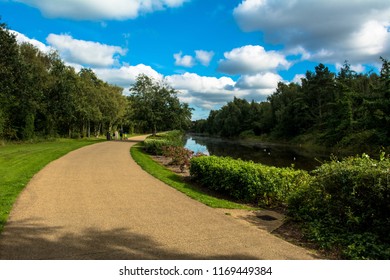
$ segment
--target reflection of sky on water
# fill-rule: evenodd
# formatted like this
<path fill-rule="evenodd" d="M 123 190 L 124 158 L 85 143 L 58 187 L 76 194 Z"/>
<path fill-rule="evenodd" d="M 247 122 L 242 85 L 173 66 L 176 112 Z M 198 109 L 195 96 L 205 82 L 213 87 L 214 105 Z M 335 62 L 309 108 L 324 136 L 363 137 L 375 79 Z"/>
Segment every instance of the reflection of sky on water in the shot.
<path fill-rule="evenodd" d="M 194 151 L 195 155 L 197 153 L 202 153 L 206 155 L 210 155 L 208 150 L 206 146 L 202 145 L 199 144 L 195 142 L 196 141 L 191 138 L 188 138 L 186 143 L 184 147 L 190 150 Z"/>

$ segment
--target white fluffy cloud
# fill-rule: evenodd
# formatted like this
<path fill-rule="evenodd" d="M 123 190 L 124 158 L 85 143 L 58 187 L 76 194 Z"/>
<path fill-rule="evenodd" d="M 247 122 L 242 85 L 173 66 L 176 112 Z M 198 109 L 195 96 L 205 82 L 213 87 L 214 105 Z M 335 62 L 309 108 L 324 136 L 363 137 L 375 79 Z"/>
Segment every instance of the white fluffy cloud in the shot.
<path fill-rule="evenodd" d="M 49 44 L 53 47 L 59 51 L 64 60 L 71 63 L 75 63 L 95 67 L 105 67 L 113 65 L 117 62 L 116 56 L 121 55 L 126 55 L 127 50 L 117 46 L 113 46 L 102 44 L 97 42 L 87 41 L 75 39 L 69 35 L 62 35 L 50 34 L 46 39 Z"/>
<path fill-rule="evenodd" d="M 188 67 L 192 67 L 195 65 L 195 61 L 193 57 L 189 55 L 185 55 L 183 56 L 182 52 L 178 52 L 180 53 L 175 53 L 173 56 L 175 60 L 175 65 L 178 66 Z"/>
<path fill-rule="evenodd" d="M 218 71 L 229 74 L 255 74 L 260 72 L 273 71 L 279 68 L 289 68 L 290 64 L 282 54 L 276 51 L 267 51 L 261 46 L 246 45 L 240 48 L 236 48 L 229 52 L 225 52 L 224 55 L 225 59 L 219 61 Z"/>
<path fill-rule="evenodd" d="M 237 82 L 236 87 L 242 89 L 250 89 L 265 90 L 269 90 L 274 91 L 277 86 L 278 82 L 279 82 L 283 80 L 281 76 L 277 74 L 273 73 L 263 73 L 265 74 L 259 73 L 261 74 L 251 75 L 245 75 L 240 77 Z"/>
<path fill-rule="evenodd" d="M 214 55 L 214 52 L 210 51 L 198 50 L 195 51 L 196 55 L 196 59 L 203 65 L 206 66 L 208 66 Z"/>
<path fill-rule="evenodd" d="M 356 63 L 368 62 L 367 60 L 377 60 L 380 55 L 390 56 L 390 2 L 386 0 L 374 0 L 370 1 L 362 0 L 318 0 L 314 2 L 310 0 L 291 1 L 287 0 L 244 0 L 234 10 L 234 15 L 239 26 L 245 31 L 260 31 L 264 33 L 264 37 L 269 43 L 285 45 L 286 50 L 301 48 L 304 58 L 317 59 L 333 63 L 343 61 L 347 59 Z"/>
<path fill-rule="evenodd" d="M 178 7 L 188 0 L 109 0 L 111 1 L 103 0 L 52 0 L 15 0 L 13 1 L 21 2 L 39 9 L 43 14 L 49 17 L 55 17 L 68 18 L 80 20 L 88 20 L 111 19 L 121 20 L 126 19 L 133 19 L 137 17 L 141 14 L 148 13 L 169 8 Z"/>
<path fill-rule="evenodd" d="M 19 44 L 23 43 L 27 43 L 32 45 L 34 46 L 44 53 L 48 53 L 53 50 L 51 47 L 47 46 L 43 43 L 35 39 L 32 39 L 28 37 L 23 34 L 16 31 L 11 30 L 10 32 L 16 36 L 16 39 Z"/>
<path fill-rule="evenodd" d="M 188 68 L 192 67 L 198 62 L 204 66 L 208 66 L 214 55 L 214 52 L 212 51 L 199 50 L 195 50 L 195 57 L 194 57 L 190 55 L 183 55 L 183 52 L 175 53 L 173 56 L 175 60 L 175 65 L 178 66 L 188 67 Z"/>
<path fill-rule="evenodd" d="M 168 76 L 164 79 L 171 85 L 181 93 L 179 96 L 182 101 L 187 102 L 194 106 L 207 110 L 219 108 L 235 97 L 246 98 L 249 100 L 262 101 L 275 90 L 277 83 L 282 79 L 279 75 L 271 73 L 261 74 L 250 76 L 242 76 L 236 83 L 231 77 L 219 77 L 221 78 L 203 76 L 193 73 L 184 73 L 186 74 Z"/>
<path fill-rule="evenodd" d="M 118 68 L 100 68 L 94 69 L 94 71 L 100 79 L 119 86 L 124 87 L 128 87 L 133 84 L 136 80 L 137 76 L 141 74 L 144 74 L 157 80 L 160 80 L 164 77 L 156 71 L 151 67 L 143 64 L 139 64 L 135 66 L 125 65 Z"/>
<path fill-rule="evenodd" d="M 228 100 L 233 98 L 235 93 L 234 90 L 235 82 L 231 78 L 227 77 L 216 78 L 216 77 L 199 76 L 198 74 L 188 72 L 180 75 L 167 76 L 166 81 L 173 87 L 181 92 L 180 96 L 182 100 L 186 100 L 192 104 L 205 109 L 212 109 L 216 106 L 219 106 Z"/>
<path fill-rule="evenodd" d="M 389 54 L 390 42 L 390 34 L 389 30 L 390 26 L 390 12 L 389 14 L 389 21 L 386 23 L 373 20 L 367 22 L 362 25 L 358 31 L 353 32 L 347 41 L 347 46 L 349 50 L 356 55 L 364 53 L 368 55 L 379 55 L 387 51 Z"/>

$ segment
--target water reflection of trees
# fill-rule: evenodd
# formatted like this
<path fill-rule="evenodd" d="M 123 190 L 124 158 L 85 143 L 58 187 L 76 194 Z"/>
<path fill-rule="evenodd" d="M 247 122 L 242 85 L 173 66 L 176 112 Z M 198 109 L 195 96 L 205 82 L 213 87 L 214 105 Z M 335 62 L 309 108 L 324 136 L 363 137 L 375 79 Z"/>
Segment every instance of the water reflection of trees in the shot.
<path fill-rule="evenodd" d="M 317 154 L 317 153 L 295 148 L 290 146 L 280 145 L 269 145 L 261 143 L 248 143 L 237 141 L 216 138 L 197 136 L 192 136 L 192 140 L 194 140 L 196 144 L 205 146 L 211 155 L 222 156 L 227 156 L 238 159 L 239 158 L 243 160 L 248 160 L 272 166 L 283 167 L 289 167 L 293 165 L 296 168 L 308 170 L 312 170 L 321 163 L 316 159 L 323 160 L 329 158 L 325 156 Z"/>

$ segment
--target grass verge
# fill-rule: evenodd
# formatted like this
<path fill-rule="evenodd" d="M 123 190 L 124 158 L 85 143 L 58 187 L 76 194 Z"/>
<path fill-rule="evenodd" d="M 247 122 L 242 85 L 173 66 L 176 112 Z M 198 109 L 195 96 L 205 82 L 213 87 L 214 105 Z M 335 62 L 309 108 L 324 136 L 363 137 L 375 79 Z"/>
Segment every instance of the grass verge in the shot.
<path fill-rule="evenodd" d="M 143 151 L 142 146 L 142 142 L 132 147 L 130 152 L 133 158 L 141 168 L 156 178 L 181 192 L 194 199 L 208 206 L 215 208 L 238 209 L 254 210 L 255 208 L 245 205 L 214 197 L 210 195 L 203 192 L 192 185 L 188 183 L 184 182 L 182 177 L 162 166 L 158 163 L 153 160 L 150 156 Z"/>
<path fill-rule="evenodd" d="M 17 197 L 34 175 L 50 162 L 57 159 L 73 150 L 77 149 L 81 147 L 99 142 L 102 140 L 90 139 L 75 140 L 71 139 L 58 139 L 49 142 L 14 144 L 7 144 L 0 147 L 0 232 L 2 231 L 12 207 Z"/>

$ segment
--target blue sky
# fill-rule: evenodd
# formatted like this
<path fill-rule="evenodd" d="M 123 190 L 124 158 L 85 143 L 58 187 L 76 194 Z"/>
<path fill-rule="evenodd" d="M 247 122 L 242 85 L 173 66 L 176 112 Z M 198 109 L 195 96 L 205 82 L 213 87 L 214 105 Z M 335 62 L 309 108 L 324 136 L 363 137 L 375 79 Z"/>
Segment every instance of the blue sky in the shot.
<path fill-rule="evenodd" d="M 139 73 L 144 73 L 156 79 L 163 79 L 179 91 L 179 99 L 194 108 L 193 119 L 206 118 L 210 110 L 219 108 L 235 96 L 261 102 L 273 93 L 278 82 L 298 82 L 307 70 L 313 70 L 321 61 L 335 72 L 346 59 L 357 72 L 377 71 L 380 66 L 379 56 L 390 58 L 390 1 L 386 0 L 241 0 L 22 0 L 0 0 L 0 17 L 16 35 L 19 42 L 29 42 L 45 52 L 57 50 L 65 62 L 78 70 L 84 67 L 92 68 L 101 79 L 123 87 L 125 95 Z"/>

